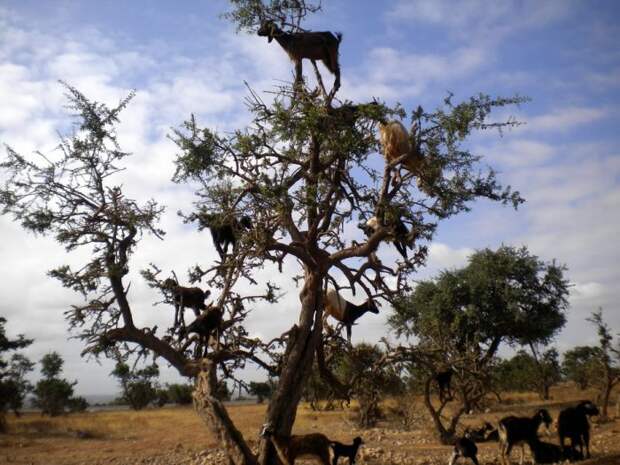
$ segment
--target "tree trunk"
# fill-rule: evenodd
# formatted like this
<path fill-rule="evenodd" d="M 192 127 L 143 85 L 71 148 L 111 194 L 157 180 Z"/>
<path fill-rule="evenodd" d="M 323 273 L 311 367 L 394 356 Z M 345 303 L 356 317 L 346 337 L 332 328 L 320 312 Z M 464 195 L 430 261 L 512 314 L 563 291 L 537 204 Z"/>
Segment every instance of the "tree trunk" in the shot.
<path fill-rule="evenodd" d="M 454 430 L 447 430 L 442 423 L 441 418 L 440 411 L 437 411 L 433 406 L 431 402 L 430 386 L 433 381 L 434 377 L 429 377 L 426 382 L 425 385 L 424 399 L 425 405 L 435 425 L 439 441 L 443 444 L 452 444 L 454 441 Z"/>
<path fill-rule="evenodd" d="M 301 310 L 299 325 L 291 331 L 284 358 L 284 363 L 281 371 L 277 388 L 270 401 L 266 415 L 265 422 L 271 425 L 273 432 L 280 435 L 289 435 L 295 420 L 297 407 L 302 395 L 304 385 L 310 372 L 316 348 L 322 335 L 322 313 L 319 308 L 322 280 L 318 273 L 305 269 L 305 284 L 300 294 Z M 263 439 L 260 444 L 258 465 L 271 465 L 280 463 L 270 441 Z"/>
<path fill-rule="evenodd" d="M 602 403 L 601 416 L 604 420 L 608 419 L 608 408 L 610 395 L 613 388 L 613 384 L 611 382 L 607 381 L 604 388 L 603 395 Z"/>
<path fill-rule="evenodd" d="M 216 364 L 208 360 L 206 368 L 197 375 L 193 397 L 194 408 L 202 419 L 216 436 L 226 450 L 230 462 L 235 465 L 256 465 L 256 457 L 249 448 L 241 433 L 235 426 L 222 403 L 215 395 L 217 391 Z"/>

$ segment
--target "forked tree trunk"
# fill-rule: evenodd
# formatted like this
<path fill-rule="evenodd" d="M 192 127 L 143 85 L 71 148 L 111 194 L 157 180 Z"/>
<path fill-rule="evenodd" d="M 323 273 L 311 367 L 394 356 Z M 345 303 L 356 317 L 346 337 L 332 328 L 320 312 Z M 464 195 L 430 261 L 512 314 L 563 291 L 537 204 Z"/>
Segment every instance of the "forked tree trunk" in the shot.
<path fill-rule="evenodd" d="M 271 424 L 274 432 L 283 435 L 290 434 L 295 419 L 297 407 L 301 399 L 303 388 L 309 374 L 316 349 L 321 337 L 322 329 L 321 312 L 318 311 L 322 280 L 317 273 L 306 270 L 305 284 L 300 295 L 301 305 L 300 323 L 291 330 L 284 357 L 284 361 L 277 388 L 270 401 L 265 420 Z M 238 465 L 269 465 L 280 464 L 270 441 L 263 439 L 260 444 L 258 458 L 252 453 L 241 433 L 235 426 L 222 403 L 216 397 L 217 382 L 216 375 L 217 366 L 212 362 L 207 362 L 204 369 L 198 375 L 193 396 L 195 408 L 199 415 L 214 433 L 226 450 L 231 464 Z"/>
<path fill-rule="evenodd" d="M 279 379 L 277 388 L 270 401 L 266 415 L 265 422 L 270 424 L 274 432 L 281 435 L 289 435 L 295 420 L 297 407 L 301 399 L 303 388 L 309 374 L 316 349 L 321 337 L 322 329 L 321 312 L 317 312 L 320 298 L 322 280 L 319 275 L 306 269 L 305 276 L 305 284 L 300 294 L 301 306 L 301 313 L 298 327 L 291 332 L 285 353 L 285 359 Z M 270 441 L 263 439 L 260 444 L 258 465 L 278 465 L 279 461 Z"/>

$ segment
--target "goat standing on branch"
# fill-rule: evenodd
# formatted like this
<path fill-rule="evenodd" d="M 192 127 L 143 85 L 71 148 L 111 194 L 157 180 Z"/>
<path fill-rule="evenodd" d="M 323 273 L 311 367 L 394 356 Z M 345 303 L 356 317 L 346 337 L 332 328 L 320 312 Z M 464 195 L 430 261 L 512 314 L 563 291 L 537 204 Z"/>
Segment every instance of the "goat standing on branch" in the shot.
<path fill-rule="evenodd" d="M 363 304 L 359 305 L 354 304 L 342 298 L 336 290 L 330 289 L 325 296 L 325 318 L 329 315 L 345 325 L 347 332 L 347 337 L 349 344 L 351 341 L 351 330 L 353 323 L 365 313 L 370 312 L 376 314 L 380 313 L 377 306 L 370 298 Z"/>
<path fill-rule="evenodd" d="M 275 38 L 279 44 L 287 53 L 289 57 L 295 64 L 295 86 L 297 86 L 303 81 L 302 72 L 302 59 L 309 59 L 314 63 L 318 60 L 322 61 L 329 71 L 335 75 L 335 79 L 332 93 L 336 92 L 340 87 L 340 68 L 338 59 L 339 51 L 339 45 L 342 39 L 342 34 L 338 33 L 334 34 L 328 31 L 316 32 L 286 32 L 280 29 L 273 21 L 269 20 L 262 23 L 256 35 L 268 37 L 268 42 L 270 42 Z"/>
<path fill-rule="evenodd" d="M 187 287 L 179 286 L 177 282 L 174 279 L 170 278 L 164 281 L 164 288 L 171 292 L 175 308 L 174 328 L 176 328 L 180 322 L 183 328 L 185 327 L 184 314 L 184 310 L 188 307 L 192 309 L 197 317 L 199 316 L 202 310 L 206 309 L 205 300 L 210 294 L 209 290 L 204 291 L 197 287 Z"/>

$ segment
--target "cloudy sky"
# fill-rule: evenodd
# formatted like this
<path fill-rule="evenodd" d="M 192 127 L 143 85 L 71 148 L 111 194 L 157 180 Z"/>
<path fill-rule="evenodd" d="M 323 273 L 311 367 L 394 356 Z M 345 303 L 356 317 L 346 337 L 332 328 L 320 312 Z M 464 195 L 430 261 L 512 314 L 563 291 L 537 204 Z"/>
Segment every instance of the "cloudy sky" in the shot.
<path fill-rule="evenodd" d="M 344 32 L 340 49 L 342 72 L 341 100 L 368 101 L 374 97 L 411 108 L 435 108 L 450 90 L 457 100 L 482 92 L 494 95 L 527 95 L 532 102 L 498 115 L 513 115 L 528 124 L 502 135 L 487 134 L 474 137 L 470 147 L 499 171 L 501 180 L 519 190 L 528 202 L 517 211 L 485 202 L 475 204 L 472 212 L 441 224 L 422 278 L 431 276 L 442 268 L 463 266 L 472 250 L 504 244 L 525 246 L 545 260 L 557 259 L 566 264 L 572 285 L 567 325 L 555 343 L 560 349 L 595 342 L 595 333 L 584 319 L 600 305 L 613 330 L 620 330 L 619 216 L 620 190 L 620 51 L 618 47 L 620 4 L 614 1 L 389 1 L 324 1 L 324 12 L 312 18 L 309 28 Z M 136 274 L 151 261 L 179 273 L 194 263 L 207 263 L 215 258 L 210 238 L 181 223 L 175 212 L 192 203 L 192 189 L 171 184 L 175 147 L 165 136 L 193 112 L 201 125 L 228 132 L 249 122 L 242 99 L 247 95 L 244 80 L 261 93 L 292 77 L 292 66 L 278 45 L 253 35 L 235 34 L 233 26 L 218 17 L 228 7 L 225 1 L 171 3 L 162 1 L 104 2 L 4 0 L 0 4 L 0 141 L 27 156 L 37 149 L 49 154 L 57 143 L 57 135 L 69 122 L 59 78 L 73 85 L 90 98 L 113 105 L 133 88 L 138 94 L 121 117 L 120 140 L 125 150 L 134 152 L 122 181 L 129 196 L 142 200 L 153 197 L 168 207 L 161 226 L 168 232 L 164 241 L 149 239 L 141 243 L 133 261 L 132 299 L 139 324 L 167 326 L 171 324 L 172 309 L 152 305 L 156 298 Z M 8 334 L 22 333 L 36 340 L 26 353 L 36 361 L 48 350 L 58 350 L 66 361 L 65 376 L 78 380 L 79 394 L 104 394 L 116 391 L 115 383 L 108 376 L 112 364 L 81 360 L 82 343 L 70 339 L 62 312 L 81 299 L 46 277 L 46 270 L 63 263 L 78 263 L 88 257 L 78 254 L 68 255 L 53 241 L 25 233 L 7 217 L 0 217 L 0 314 L 8 319 Z M 284 276 L 271 276 L 289 290 L 280 306 L 256 308 L 248 327 L 255 335 L 279 334 L 295 320 L 296 291 Z M 384 334 L 385 308 L 380 316 L 367 315 L 354 330 L 354 341 L 374 341 Z M 166 382 L 180 379 L 163 367 Z M 384 245 L 383 254 L 395 253 Z"/>

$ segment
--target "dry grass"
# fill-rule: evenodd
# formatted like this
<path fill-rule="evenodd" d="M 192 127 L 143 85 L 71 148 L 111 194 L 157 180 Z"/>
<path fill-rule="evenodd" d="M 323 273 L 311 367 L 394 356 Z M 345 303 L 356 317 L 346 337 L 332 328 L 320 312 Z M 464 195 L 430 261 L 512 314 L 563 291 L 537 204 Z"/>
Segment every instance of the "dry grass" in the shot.
<path fill-rule="evenodd" d="M 144 458 L 174 452 L 189 457 L 218 446 L 217 442 L 190 406 L 140 411 L 112 411 L 90 412 L 54 418 L 43 417 L 38 414 L 28 413 L 19 418 L 9 415 L 9 434 L 0 435 L 0 463 L 45 465 L 68 464 L 146 463 Z M 409 431 L 403 431 L 397 418 L 389 418 L 374 430 L 358 431 L 351 420 L 355 409 L 316 412 L 304 405 L 299 407 L 294 433 L 324 432 L 334 440 L 348 441 L 359 433 L 366 442 L 359 464 L 416 463 L 444 463 L 449 455 L 449 448 L 437 443 L 420 399 L 411 397 L 387 402 L 384 409 L 406 406 L 416 419 Z M 516 393 L 507 395 L 503 404 L 489 403 L 490 412 L 463 417 L 463 425 L 478 425 L 484 420 L 493 421 L 509 414 L 529 415 L 542 405 L 548 408 L 555 419 L 561 408 L 582 398 L 594 398 L 592 392 L 580 392 L 566 385 L 552 390 L 552 401 L 542 403 L 534 393 Z M 597 457 L 597 464 L 614 463 L 611 455 L 620 453 L 620 421 L 616 421 L 602 425 L 594 425 L 592 449 Z M 233 405 L 229 410 L 234 421 L 252 444 L 256 441 L 258 432 L 264 419 L 266 405 Z M 494 463 L 497 452 L 497 444 L 481 444 L 481 463 Z M 412 460 L 400 463 L 392 456 L 393 452 Z M 82 440 L 76 436 L 78 431 L 86 432 L 91 438 Z M 431 461 L 423 462 L 427 458 L 436 458 L 439 462 Z M 607 463 L 600 455 L 611 458 Z M 180 462 L 163 462 L 172 465 Z M 609 412 L 615 413 L 615 405 Z"/>

